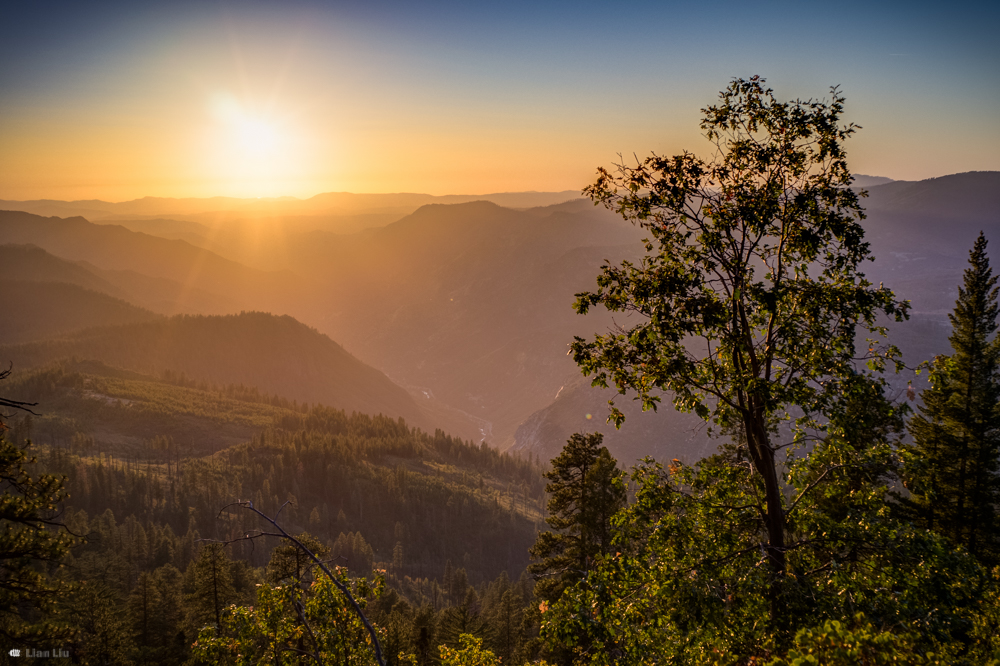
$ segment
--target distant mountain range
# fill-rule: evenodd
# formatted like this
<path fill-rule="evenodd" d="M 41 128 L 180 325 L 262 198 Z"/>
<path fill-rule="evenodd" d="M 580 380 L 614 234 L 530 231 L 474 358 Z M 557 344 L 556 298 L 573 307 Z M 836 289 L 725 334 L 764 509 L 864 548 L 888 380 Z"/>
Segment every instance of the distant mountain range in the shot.
<path fill-rule="evenodd" d="M 195 215 L 208 216 L 229 213 L 244 217 L 285 218 L 291 216 L 378 214 L 406 215 L 425 205 L 465 203 L 473 201 L 489 201 L 509 208 L 529 208 L 560 203 L 579 197 L 580 191 L 571 190 L 560 192 L 527 192 L 437 196 L 417 193 L 361 194 L 342 192 L 323 193 L 304 200 L 290 197 L 244 199 L 225 197 L 179 199 L 152 197 L 117 203 L 95 200 L 60 201 L 54 200 L 40 200 L 20 201 L 0 200 L 0 210 L 15 210 L 29 212 L 37 215 L 66 217 L 81 216 L 93 221 L 127 218 L 185 216 Z"/>
<path fill-rule="evenodd" d="M 322 194 L 315 208 L 281 214 L 281 206 L 299 206 L 294 200 L 183 200 L 168 215 L 165 200 L 140 200 L 100 213 L 135 216 L 121 225 L 0 212 L 0 243 L 33 244 L 50 253 L 50 268 L 0 270 L 1 279 L 37 281 L 48 270 L 61 281 L 117 298 L 157 313 L 227 314 L 251 309 L 289 315 L 327 335 L 407 389 L 424 420 L 466 437 L 551 455 L 575 429 L 597 429 L 606 417 L 608 395 L 590 388 L 565 352 L 574 335 L 589 336 L 613 324 L 606 312 L 579 318 L 571 308 L 575 293 L 593 288 L 601 263 L 642 256 L 641 231 L 581 198 L 517 211 L 488 201 L 446 202 L 424 195 L 358 195 Z M 891 331 L 914 363 L 947 350 L 947 312 L 952 308 L 971 245 L 980 229 L 1000 243 L 1000 172 L 972 172 L 912 183 L 858 176 L 856 186 L 868 189 L 866 230 L 876 260 L 865 272 L 876 283 L 882 281 L 914 304 L 915 320 Z M 667 399 L 658 414 L 640 413 L 627 397 L 618 397 L 629 416 L 624 429 L 605 433 L 610 445 L 629 460 L 647 453 L 663 457 L 698 457 L 712 446 L 699 422 L 675 414 Z M 321 224 L 313 213 L 323 207 L 354 216 L 360 230 Z M 509 205 L 550 197 L 549 203 L 574 192 L 510 196 Z M 81 207 L 94 202 L 30 202 Z M 51 262 L 57 256 L 70 261 L 58 270 Z M 207 206 L 231 206 L 222 217 Z M 415 210 L 394 217 L 409 205 Z"/>

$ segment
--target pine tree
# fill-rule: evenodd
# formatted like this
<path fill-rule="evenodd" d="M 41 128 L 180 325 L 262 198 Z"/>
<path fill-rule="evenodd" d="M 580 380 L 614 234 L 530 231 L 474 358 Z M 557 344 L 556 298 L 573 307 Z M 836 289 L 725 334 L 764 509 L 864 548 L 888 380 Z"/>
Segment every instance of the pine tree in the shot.
<path fill-rule="evenodd" d="M 530 554 L 539 561 L 530 566 L 532 573 L 541 575 L 535 587 L 535 596 L 549 602 L 557 601 L 565 588 L 583 577 L 592 566 L 597 555 L 609 553 L 611 546 L 610 518 L 625 504 L 624 486 L 618 482 L 621 472 L 606 447 L 601 446 L 603 437 L 599 432 L 587 435 L 577 433 L 571 436 L 559 456 L 552 460 L 553 469 L 545 474 L 547 481 L 546 492 L 550 494 L 547 523 L 557 532 L 541 532 Z"/>
<path fill-rule="evenodd" d="M 311 574 L 315 566 L 311 558 L 295 544 L 283 538 L 282 543 L 274 549 L 270 560 L 267 566 L 266 575 L 268 582 L 275 583 L 293 582 L 305 588 L 313 579 Z M 295 537 L 319 558 L 324 559 L 329 555 L 330 549 L 310 534 L 304 532 Z"/>
<path fill-rule="evenodd" d="M 908 425 L 915 443 L 905 449 L 904 481 L 912 496 L 901 501 L 904 513 L 916 523 L 944 534 L 957 545 L 963 546 L 987 564 L 997 560 L 999 528 L 996 509 L 1000 503 L 1000 354 L 1000 343 L 991 339 L 997 328 L 997 277 L 993 276 L 986 253 L 987 241 L 981 233 L 970 253 L 970 266 L 965 272 L 954 312 L 949 317 L 954 331 L 949 339 L 954 353 L 947 357 L 939 356 L 934 360 L 930 376 L 931 386 L 922 392 L 920 412 Z"/>
<path fill-rule="evenodd" d="M 155 660 L 159 655 L 156 650 L 158 637 L 163 633 L 160 628 L 161 620 L 162 603 L 156 583 L 155 577 L 148 572 L 143 571 L 139 575 L 135 586 L 125 603 L 129 622 L 131 626 L 137 660 L 141 662 L 147 662 Z"/>
<path fill-rule="evenodd" d="M 74 652 L 79 656 L 83 663 L 116 666 L 130 666 L 134 663 L 128 657 L 134 646 L 130 639 L 128 623 L 125 619 L 117 597 L 117 593 L 101 582 L 87 581 L 75 592 L 70 603 L 73 622 L 78 632 L 72 644 Z"/>
<path fill-rule="evenodd" d="M 186 586 L 189 590 L 188 605 L 190 627 L 195 635 L 201 627 L 211 624 L 217 627 L 221 625 L 221 610 L 235 599 L 232 572 L 232 561 L 221 544 L 211 543 L 203 546 L 199 551 L 197 559 L 191 563 L 186 574 Z"/>
<path fill-rule="evenodd" d="M 0 420 L 0 637 L 12 644 L 31 645 L 67 637 L 73 633 L 70 627 L 54 623 L 51 615 L 61 586 L 47 576 L 68 552 L 75 539 L 66 532 L 60 518 L 61 504 L 67 497 L 64 488 L 65 478 L 49 474 L 30 474 L 36 460 L 30 453 L 30 441 L 20 447 L 5 437 L 5 426 Z"/>

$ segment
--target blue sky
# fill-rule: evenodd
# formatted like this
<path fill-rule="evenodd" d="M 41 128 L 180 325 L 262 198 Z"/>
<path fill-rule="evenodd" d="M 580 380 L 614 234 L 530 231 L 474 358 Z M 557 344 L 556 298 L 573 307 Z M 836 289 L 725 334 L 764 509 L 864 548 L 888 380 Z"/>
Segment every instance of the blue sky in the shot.
<path fill-rule="evenodd" d="M 436 194 L 578 189 L 619 154 L 706 150 L 698 129 L 699 113 L 732 78 L 761 74 L 780 98 L 823 97 L 834 84 L 846 94 L 849 119 L 864 127 L 848 146 L 853 171 L 909 180 L 1000 167 L 1000 8 L 984 3 L 712 3 L 368 3 L 272 2 L 104 3 L 33 2 L 4 8 L 8 33 L 0 43 L 0 198 L 134 198 L 140 196 L 309 195 L 324 191 L 422 191 Z"/>

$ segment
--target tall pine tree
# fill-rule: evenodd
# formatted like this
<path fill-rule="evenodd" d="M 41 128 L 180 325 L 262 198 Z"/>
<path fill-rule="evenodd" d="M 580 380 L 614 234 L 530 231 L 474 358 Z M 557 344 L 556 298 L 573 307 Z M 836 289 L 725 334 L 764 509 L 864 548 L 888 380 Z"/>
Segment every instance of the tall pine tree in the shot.
<path fill-rule="evenodd" d="M 949 316 L 953 329 L 950 341 L 954 354 L 935 358 L 930 375 L 931 386 L 921 393 L 923 405 L 908 426 L 915 442 L 905 449 L 904 481 L 912 495 L 901 503 L 905 512 L 915 522 L 941 533 L 988 564 L 997 562 L 1000 528 L 997 518 L 1000 494 L 1000 345 L 992 337 L 997 328 L 998 292 L 986 252 L 987 241 L 981 232 L 970 254 L 970 266 L 966 271 L 954 312 Z"/>
<path fill-rule="evenodd" d="M 560 454 L 552 460 L 553 469 L 546 473 L 549 517 L 545 520 L 557 532 L 541 532 L 530 552 L 537 561 L 530 566 L 531 572 L 540 576 L 535 587 L 535 596 L 549 602 L 557 601 L 566 587 L 581 579 L 593 565 L 595 556 L 610 552 L 612 535 L 610 519 L 625 503 L 624 486 L 617 481 L 621 474 L 607 448 L 602 446 L 602 436 L 599 432 L 587 435 L 577 433 L 572 435 Z"/>

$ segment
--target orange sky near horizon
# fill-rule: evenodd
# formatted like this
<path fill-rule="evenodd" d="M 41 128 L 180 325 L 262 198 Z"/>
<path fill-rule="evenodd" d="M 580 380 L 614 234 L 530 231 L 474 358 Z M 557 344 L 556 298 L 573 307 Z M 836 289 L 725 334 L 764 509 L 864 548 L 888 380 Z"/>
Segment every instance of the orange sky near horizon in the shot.
<path fill-rule="evenodd" d="M 644 11 L 610 18 L 588 4 L 540 9 L 517 5 L 512 15 L 433 4 L 422 14 L 402 3 L 361 10 L 317 3 L 183 3 L 168 11 L 111 2 L 90 13 L 66 2 L 66 16 L 55 20 L 31 5 L 16 10 L 20 30 L 0 51 L 0 199 L 126 200 L 144 197 L 307 197 L 330 191 L 460 194 L 580 189 L 621 154 L 710 152 L 698 128 L 700 112 L 734 76 L 764 75 L 781 99 L 824 97 L 833 83 L 847 96 L 848 118 L 864 127 L 847 146 L 852 171 L 908 181 L 963 171 L 1000 169 L 1000 68 L 984 28 L 970 22 L 971 12 L 932 13 L 905 20 L 886 10 L 847 24 L 837 38 L 843 48 L 831 56 L 816 45 L 811 30 L 822 18 L 818 9 L 780 16 L 788 38 L 769 44 L 755 38 L 772 20 L 732 2 L 732 20 L 721 25 L 684 4 L 638 4 Z M 656 20 L 673 27 L 672 40 L 657 41 Z"/>

